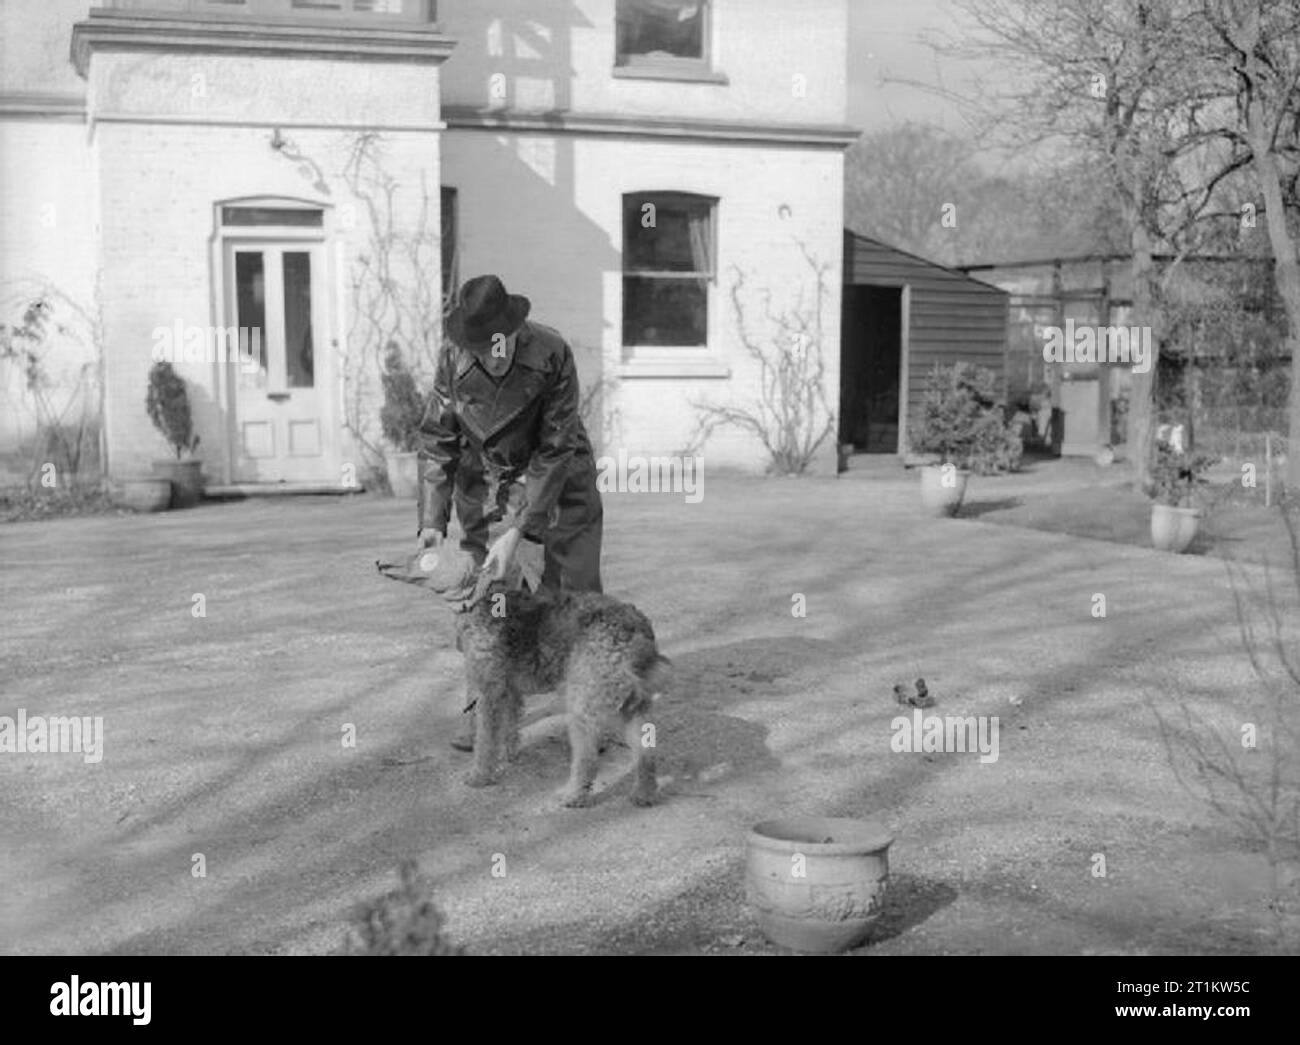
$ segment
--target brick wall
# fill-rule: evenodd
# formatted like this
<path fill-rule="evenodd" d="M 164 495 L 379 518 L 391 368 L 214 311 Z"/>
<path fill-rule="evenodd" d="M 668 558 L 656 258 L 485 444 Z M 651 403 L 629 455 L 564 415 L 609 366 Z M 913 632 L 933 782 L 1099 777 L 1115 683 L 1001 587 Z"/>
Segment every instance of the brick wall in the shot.
<path fill-rule="evenodd" d="M 621 79 L 611 75 L 615 55 L 614 0 L 498 0 L 490 5 L 473 0 L 439 0 L 439 19 L 444 31 L 458 40 L 457 48 L 444 67 L 444 104 L 540 111 L 559 110 L 653 116 L 676 116 L 789 123 L 840 123 L 845 118 L 847 15 L 845 0 L 713 0 L 712 68 L 727 77 L 727 84 Z M 504 76 L 505 100 L 492 98 L 491 76 Z"/>
<path fill-rule="evenodd" d="M 827 268 L 822 314 L 828 400 L 837 409 L 842 227 L 842 154 L 837 151 L 690 142 L 670 143 L 599 136 L 513 134 L 454 129 L 445 135 L 443 182 L 459 189 L 461 276 L 495 271 L 509 288 L 532 299 L 534 317 L 561 330 L 574 346 L 584 386 L 603 379 L 618 382 L 609 404 L 610 424 L 603 441 L 610 450 L 662 454 L 683 449 L 695 427 L 698 402 L 748 402 L 758 391 L 758 371 L 741 346 L 729 295 L 733 264 L 743 269 L 748 288 L 747 309 L 758 332 L 773 330 L 762 322 L 762 289 L 772 291 L 774 311 L 790 308 L 801 287 L 810 306 L 815 282 L 795 242 L 800 239 Z M 622 193 L 673 189 L 718 197 L 717 248 L 718 280 L 711 292 L 709 361 L 731 372 L 731 378 L 687 376 L 687 368 L 671 377 L 630 376 L 622 343 Z M 703 449 L 709 465 L 756 471 L 767 465 L 762 448 L 751 435 L 721 430 Z M 818 465 L 834 468 L 834 437 L 830 437 Z"/>

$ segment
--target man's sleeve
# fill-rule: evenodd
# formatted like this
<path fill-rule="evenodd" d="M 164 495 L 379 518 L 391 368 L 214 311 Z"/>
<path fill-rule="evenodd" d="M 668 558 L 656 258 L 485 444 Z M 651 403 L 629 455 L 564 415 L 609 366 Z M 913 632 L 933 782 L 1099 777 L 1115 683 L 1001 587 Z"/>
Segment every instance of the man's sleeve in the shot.
<path fill-rule="evenodd" d="M 546 392 L 539 431 L 539 443 L 532 455 L 525 477 L 525 499 L 514 520 L 524 536 L 540 541 L 567 477 L 570 463 L 578 446 L 579 416 L 579 390 L 576 369 L 570 347 L 565 343 L 559 366 Z"/>
<path fill-rule="evenodd" d="M 460 425 L 453 408 L 450 392 L 451 370 L 451 352 L 445 349 L 441 354 L 433 391 L 419 427 L 418 439 L 419 449 L 420 493 L 418 501 L 418 525 L 420 529 L 432 529 L 445 535 L 450 518 L 454 478 L 458 467 L 461 449 Z"/>

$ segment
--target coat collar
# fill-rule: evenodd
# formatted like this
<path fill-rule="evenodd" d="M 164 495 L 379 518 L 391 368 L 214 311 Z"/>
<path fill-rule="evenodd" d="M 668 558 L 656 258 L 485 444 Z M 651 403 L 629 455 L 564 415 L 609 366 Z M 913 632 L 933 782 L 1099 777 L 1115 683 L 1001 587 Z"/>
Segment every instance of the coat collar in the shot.
<path fill-rule="evenodd" d="M 518 363 L 534 370 L 545 370 L 545 347 L 537 337 L 529 321 L 525 320 L 519 330 L 515 346 L 513 363 Z M 456 376 L 461 379 L 477 364 L 487 373 L 486 367 L 482 367 L 475 353 L 457 344 Z"/>

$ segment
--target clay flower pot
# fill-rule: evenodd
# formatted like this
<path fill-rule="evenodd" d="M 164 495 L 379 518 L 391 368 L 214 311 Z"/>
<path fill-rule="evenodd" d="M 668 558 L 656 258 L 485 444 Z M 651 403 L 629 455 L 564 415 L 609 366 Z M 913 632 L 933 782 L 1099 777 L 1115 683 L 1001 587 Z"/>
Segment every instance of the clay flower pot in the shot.
<path fill-rule="evenodd" d="M 953 480 L 951 486 L 944 485 L 944 475 L 949 469 L 942 465 L 925 465 L 920 469 L 922 501 L 927 513 L 939 517 L 948 517 L 955 516 L 963 500 L 970 471 L 959 469 L 952 469 Z"/>
<path fill-rule="evenodd" d="M 113 500 L 117 505 L 140 512 L 152 512 L 165 510 L 169 507 L 172 495 L 172 484 L 168 479 L 157 477 L 135 477 L 118 481 L 113 492 Z"/>
<path fill-rule="evenodd" d="M 155 473 L 170 480 L 172 491 L 170 507 L 176 509 L 190 508 L 198 504 L 201 498 L 204 484 L 201 472 L 202 461 L 194 458 L 180 459 L 172 459 L 155 460 L 153 464 Z"/>
<path fill-rule="evenodd" d="M 1197 533 L 1201 511 L 1197 508 L 1183 508 L 1157 503 L 1152 506 L 1151 531 L 1153 546 L 1158 550 L 1180 553 L 1188 548 Z"/>
<path fill-rule="evenodd" d="M 806 952 L 835 953 L 863 944 L 882 910 L 888 877 L 887 851 L 893 840 L 878 823 L 846 818 L 798 817 L 760 822 L 750 831 L 747 841 L 746 890 L 763 932 L 775 944 Z"/>
<path fill-rule="evenodd" d="M 418 452 L 387 452 L 385 456 L 386 472 L 392 494 L 397 499 L 414 500 L 418 494 Z"/>

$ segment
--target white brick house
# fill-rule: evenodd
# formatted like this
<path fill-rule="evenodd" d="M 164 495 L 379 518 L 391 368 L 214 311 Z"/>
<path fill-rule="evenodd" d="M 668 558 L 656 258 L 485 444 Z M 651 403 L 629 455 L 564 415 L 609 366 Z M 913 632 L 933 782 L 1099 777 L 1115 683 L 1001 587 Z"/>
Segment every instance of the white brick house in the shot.
<path fill-rule="evenodd" d="M 735 269 L 743 270 L 745 324 L 763 335 L 766 291 L 774 315 L 814 299 L 805 250 L 828 271 L 821 311 L 827 400 L 837 402 L 842 248 L 842 151 L 854 134 L 844 126 L 846 0 L 495 0 L 291 0 L 15 1 L 4 5 L 0 62 L 0 279 L 8 309 L 32 286 L 51 285 L 101 318 L 104 444 L 111 476 L 139 473 L 167 452 L 143 410 L 147 375 L 161 338 L 177 346 L 177 368 L 190 386 L 208 483 L 346 485 L 378 443 L 376 362 L 382 339 L 370 321 L 387 306 L 375 289 L 375 228 L 363 189 L 396 235 L 387 261 L 405 304 L 401 343 L 436 351 L 436 324 L 423 340 L 416 331 L 446 284 L 492 270 L 574 345 L 584 385 L 601 394 L 593 434 L 606 449 L 659 455 L 688 448 L 703 402 L 744 402 L 758 393 L 757 367 L 741 345 L 730 293 Z M 742 431 L 719 429 L 702 448 L 708 465 L 760 470 L 767 460 L 759 442 Z M 25 437 L 21 391 L 10 374 L 0 444 Z M 259 331 L 244 361 L 224 361 L 220 333 L 230 327 Z M 78 347 L 68 344 L 51 361 L 55 373 L 76 368 Z M 834 473 L 834 437 L 822 444 L 816 467 Z"/>

